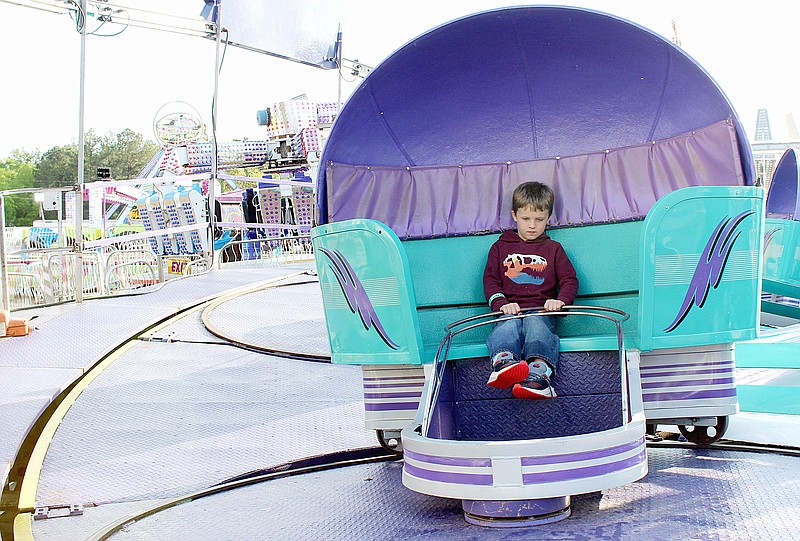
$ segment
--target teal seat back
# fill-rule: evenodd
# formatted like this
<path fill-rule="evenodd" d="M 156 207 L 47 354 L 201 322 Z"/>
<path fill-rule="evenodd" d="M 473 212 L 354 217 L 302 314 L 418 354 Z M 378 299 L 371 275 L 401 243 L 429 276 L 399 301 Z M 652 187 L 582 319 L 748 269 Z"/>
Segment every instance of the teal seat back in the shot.
<path fill-rule="evenodd" d="M 322 294 L 325 315 L 331 349 L 332 362 L 352 364 L 421 364 L 421 345 L 414 292 L 405 251 L 393 231 L 375 220 L 356 219 L 324 225 L 314 228 L 311 236 Z"/>
<path fill-rule="evenodd" d="M 760 268 L 763 222 L 763 189 L 751 187 L 691 187 L 672 192 L 658 200 L 645 219 L 641 255 L 642 280 L 640 302 L 640 345 L 643 350 L 726 343 L 755 338 L 758 326 Z"/>
<path fill-rule="evenodd" d="M 499 234 L 404 241 L 414 285 L 420 325 L 426 360 L 431 358 L 445 334 L 445 326 L 457 320 L 488 312 L 489 308 L 484 295 L 482 277 L 489 249 Z M 549 230 L 548 235 L 562 243 L 576 269 L 580 284 L 578 297 L 574 304 L 602 305 L 623 310 L 633 315 L 625 327 L 626 334 L 635 335 L 637 320 L 635 316 L 638 305 L 640 221 Z M 616 331 L 612 323 L 594 318 L 566 317 L 560 319 L 558 332 L 564 338 L 572 338 L 612 334 Z M 469 356 L 471 351 L 477 356 L 485 355 L 485 341 L 490 329 L 488 325 L 456 337 L 453 347 L 460 348 L 460 356 Z"/>
<path fill-rule="evenodd" d="M 765 225 L 763 279 L 775 284 L 768 288 L 765 284 L 764 290 L 773 293 L 800 298 L 800 221 L 774 218 L 767 218 Z M 784 286 L 781 291 L 774 290 L 780 285 Z"/>

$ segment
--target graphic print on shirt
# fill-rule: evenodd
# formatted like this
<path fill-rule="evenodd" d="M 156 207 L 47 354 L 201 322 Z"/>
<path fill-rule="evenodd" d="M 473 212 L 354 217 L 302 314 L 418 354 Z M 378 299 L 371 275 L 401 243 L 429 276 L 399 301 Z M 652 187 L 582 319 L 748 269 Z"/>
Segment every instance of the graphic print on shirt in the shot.
<path fill-rule="evenodd" d="M 544 282 L 543 272 L 546 268 L 548 264 L 546 259 L 537 255 L 525 255 L 516 253 L 507 255 L 503 263 L 506 269 L 505 276 L 517 284 L 530 284 L 539 285 Z"/>

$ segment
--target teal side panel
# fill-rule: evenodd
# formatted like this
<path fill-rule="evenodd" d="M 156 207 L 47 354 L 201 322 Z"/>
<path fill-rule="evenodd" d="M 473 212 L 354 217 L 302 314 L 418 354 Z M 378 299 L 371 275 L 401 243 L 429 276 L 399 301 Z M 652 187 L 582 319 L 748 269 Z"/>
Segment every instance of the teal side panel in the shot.
<path fill-rule="evenodd" d="M 752 187 L 691 187 L 672 192 L 660 199 L 647 215 L 642 233 L 640 305 L 639 311 L 640 347 L 645 350 L 735 342 L 755 338 L 757 332 L 760 301 L 761 259 L 763 236 L 763 189 Z"/>
<path fill-rule="evenodd" d="M 351 364 L 421 364 L 421 344 L 413 286 L 405 251 L 399 240 L 392 230 L 377 221 L 358 219 L 329 224 L 312 229 L 312 238 L 333 362 Z"/>
<path fill-rule="evenodd" d="M 764 292 L 773 293 L 800 298 L 800 222 L 791 220 L 769 218 L 765 222 L 763 277 L 765 281 Z M 775 287 L 767 287 L 773 283 L 778 286 L 783 286 L 777 292 Z"/>
<path fill-rule="evenodd" d="M 737 393 L 741 411 L 760 413 L 787 414 L 800 415 L 800 388 L 796 387 L 741 385 L 737 385 Z"/>
<path fill-rule="evenodd" d="M 786 219 L 768 218 L 765 223 L 762 292 L 770 295 L 762 296 L 762 311 L 768 313 L 800 320 L 800 222 Z"/>
<path fill-rule="evenodd" d="M 735 343 L 736 368 L 764 368 L 787 369 L 800 369 L 800 342 L 770 342 L 758 340 Z"/>
<path fill-rule="evenodd" d="M 735 344 L 736 368 L 756 369 L 757 373 L 770 376 L 760 384 L 749 385 L 736 385 L 741 411 L 782 414 L 800 414 L 800 389 L 798 377 L 800 373 L 800 325 L 793 325 L 764 337 L 751 341 L 739 342 Z"/>

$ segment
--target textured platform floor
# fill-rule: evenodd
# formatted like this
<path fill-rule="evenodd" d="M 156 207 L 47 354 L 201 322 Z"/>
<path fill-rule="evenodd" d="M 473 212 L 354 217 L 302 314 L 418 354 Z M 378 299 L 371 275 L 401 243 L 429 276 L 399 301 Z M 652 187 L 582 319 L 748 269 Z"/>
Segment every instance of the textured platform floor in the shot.
<path fill-rule="evenodd" d="M 120 518 L 143 511 L 166 498 L 179 497 L 244 473 L 309 456 L 375 445 L 374 433 L 364 429 L 360 368 L 279 358 L 232 347 L 203 329 L 199 309 L 150 334 L 167 342 L 139 342 L 96 378 L 73 405 L 55 435 L 44 462 L 37 495 L 37 505 L 87 504 L 82 516 L 33 521 L 35 540 L 84 540 Z M 464 523 L 459 502 L 420 495 L 401 487 L 399 463 L 367 465 L 276 480 L 196 500 L 126 526 L 111 539 L 559 539 L 698 539 L 719 541 L 762 538 L 791 539 L 798 526 L 798 458 L 713 451 L 657 449 L 650 453 L 650 474 L 641 482 L 602 493 L 573 498 L 574 516 L 565 522 L 535 530 L 491 531 Z M 321 311 L 314 283 L 265 290 L 222 303 L 213 314 L 241 336 L 258 336 L 267 345 L 307 345 L 320 333 Z M 770 427 L 771 419 L 759 418 L 739 433 Z M 796 418 L 780 426 L 783 434 L 798 434 Z M 292 326 L 283 327 L 283 314 L 297 305 Z M 736 435 L 740 414 L 731 420 L 731 436 Z M 277 344 L 268 342 L 274 325 Z M 64 340 L 63 348 L 83 346 Z"/>
<path fill-rule="evenodd" d="M 428 497 L 402 487 L 400 462 L 363 465 L 273 480 L 182 504 L 128 525 L 109 539 L 141 541 L 189 539 L 350 540 L 565 540 L 706 541 L 795 540 L 800 529 L 800 472 L 796 458 L 728 451 L 659 449 L 649 451 L 650 474 L 640 481 L 617 489 L 573 497 L 573 516 L 558 523 L 523 529 L 495 530 L 467 524 L 462 515 L 460 501 Z"/>
<path fill-rule="evenodd" d="M 166 498 L 179 497 L 217 484 L 244 473 L 274 466 L 293 460 L 344 450 L 377 446 L 374 432 L 365 429 L 360 367 L 280 358 L 234 347 L 204 330 L 201 306 L 179 319 L 144 336 L 99 374 L 71 407 L 58 428 L 44 460 L 36 495 L 37 507 L 79 503 L 88 507 L 86 515 L 33 522 L 35 539 L 82 540 L 107 523 Z M 227 317 L 243 322 L 245 327 L 267 335 L 272 325 L 280 326 L 280 316 L 287 299 L 301 298 L 308 290 L 307 283 L 276 288 L 273 294 L 262 292 L 257 311 L 230 312 Z M 295 326 L 295 346 L 304 343 L 304 335 L 325 333 L 315 328 L 318 310 L 302 310 L 293 317 L 300 322 L 305 311 L 310 323 Z"/>
<path fill-rule="evenodd" d="M 16 312 L 18 317 L 33 318 L 31 322 L 36 328 L 29 336 L 0 339 L 0 381 L 3 387 L 0 400 L 0 474 L 5 485 L 8 467 L 32 424 L 54 397 L 121 342 L 169 316 L 223 292 L 269 279 L 296 273 L 299 269 L 282 268 L 217 270 L 187 279 L 173 280 L 149 293 L 120 297 L 88 300 L 83 303 L 33 308 Z"/>
<path fill-rule="evenodd" d="M 330 357 L 330 349 L 322 305 L 322 297 L 319 284 L 315 276 L 298 276 L 293 279 L 291 287 L 275 287 L 233 297 L 215 306 L 208 315 L 208 323 L 225 338 L 236 342 L 250 344 L 256 347 L 290 352 L 300 355 L 309 355 Z M 264 317 L 241 317 L 248 314 L 258 314 Z"/>
<path fill-rule="evenodd" d="M 179 496 L 219 483 L 242 473 L 279 464 L 294 459 L 376 444 L 375 435 L 365 430 L 360 368 L 271 357 L 216 343 L 164 343 L 140 342 L 120 357 L 91 383 L 70 409 L 58 429 L 44 461 L 36 499 L 38 505 L 93 502 L 99 504 Z M 200 324 L 198 313 L 190 316 Z"/>

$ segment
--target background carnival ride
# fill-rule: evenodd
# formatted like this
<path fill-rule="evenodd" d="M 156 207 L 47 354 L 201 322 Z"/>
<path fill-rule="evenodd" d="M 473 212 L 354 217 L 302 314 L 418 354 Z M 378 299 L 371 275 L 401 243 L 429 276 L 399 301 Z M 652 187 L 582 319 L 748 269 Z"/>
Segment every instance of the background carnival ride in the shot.
<path fill-rule="evenodd" d="M 311 257 L 309 237 L 314 211 L 313 180 L 319 161 L 320 150 L 335 115 L 336 104 L 311 102 L 303 96 L 257 111 L 257 122 L 266 128 L 265 140 L 221 143 L 218 148 L 219 178 L 229 190 L 221 194 L 217 188 L 217 213 L 212 233 L 207 212 L 212 163 L 212 143 L 200 140 L 204 131 L 199 115 L 183 104 L 171 113 L 156 116 L 154 130 L 163 145 L 136 179 L 119 181 L 109 178 L 86 184 L 83 193 L 89 208 L 89 226 L 83 228 L 83 291 L 89 295 L 113 293 L 161 282 L 173 276 L 183 276 L 211 268 L 212 246 L 219 259 L 227 264 L 269 260 L 278 263 Z M 41 209 L 57 219 L 37 221 L 32 228 L 9 230 L 11 250 L 7 264 L 12 308 L 60 301 L 75 295 L 70 286 L 75 270 L 69 259 L 74 247 L 74 191 L 66 188 L 43 192 Z M 258 171 L 259 177 L 232 176 L 226 171 L 245 168 Z"/>
<path fill-rule="evenodd" d="M 425 494 L 462 499 L 466 520 L 491 526 L 559 520 L 569 514 L 569 495 L 609 488 L 640 479 L 647 471 L 645 429 L 674 423 L 690 441 L 706 446 L 724 435 L 728 417 L 738 411 L 733 344 L 758 337 L 763 233 L 763 191 L 756 185 L 753 158 L 737 115 L 716 83 L 678 47 L 640 27 L 608 15 L 580 9 L 527 7 L 484 12 L 438 27 L 410 42 L 376 68 L 342 110 L 324 150 L 317 195 L 321 225 L 311 231 L 334 362 L 362 364 L 367 427 L 376 429 L 383 444 L 404 450 L 404 485 Z M 486 252 L 501 230 L 511 228 L 510 195 L 517 183 L 534 178 L 554 186 L 557 198 L 550 236 L 564 243 L 582 282 L 578 300 L 561 321 L 562 351 L 555 401 L 519 401 L 485 388 L 487 316 L 480 280 Z"/>
<path fill-rule="evenodd" d="M 282 205 L 294 222 L 280 229 L 303 233 L 310 225 L 312 199 L 306 177 L 295 177 L 294 172 L 314 171 L 308 157 L 320 143 L 317 130 L 311 127 L 324 116 L 330 122 L 337 109 L 304 102 L 305 110 L 298 116 L 300 99 L 258 112 L 258 122 L 281 132 L 267 141 L 219 144 L 216 132 L 218 83 L 225 49 L 228 45 L 325 70 L 348 70 L 357 77 L 369 72 L 369 66 L 341 57 L 342 34 L 333 4 L 323 0 L 306 0 L 273 6 L 258 2 L 198 1 L 199 18 L 191 19 L 115 5 L 116 12 L 102 3 L 40 1 L 29 7 L 70 15 L 80 35 L 80 65 L 77 181 L 74 187 L 52 190 L 28 189 L 21 192 L 42 194 L 74 221 L 62 227 L 62 214 L 51 223 L 39 223 L 34 231 L 0 231 L 8 243 L 0 242 L 0 261 L 3 270 L 2 305 L 6 309 L 53 301 L 72 300 L 81 302 L 84 292 L 91 295 L 152 282 L 155 275 L 162 276 L 166 267 L 184 274 L 210 265 L 215 246 L 210 239 L 226 233 L 209 225 L 215 221 L 207 201 L 217 201 L 219 179 L 235 187 L 236 180 L 219 172 L 229 167 L 261 165 L 269 177 L 269 185 L 257 186 L 249 201 L 274 200 L 269 191 L 281 186 Z M 86 182 L 84 170 L 85 52 L 89 35 L 114 36 L 95 32 L 104 25 L 116 26 L 119 34 L 134 26 L 187 33 L 217 42 L 211 118 L 211 144 L 197 143 L 204 127 L 197 117 L 180 111 L 162 114 L 155 126 L 157 137 L 170 140 L 139 177 L 157 179 L 144 183 L 138 179 Z M 229 242 L 226 259 L 253 258 L 262 254 L 307 252 L 308 242 L 282 242 L 262 252 L 260 244 L 268 227 L 256 222 L 236 241 Z M 103 282 L 110 252 L 129 251 L 133 247 L 142 253 L 149 278 L 119 279 L 112 289 Z M 111 265 L 119 275 L 137 267 L 126 262 Z M 290 127 L 309 114 L 314 118 L 300 129 L 290 134 Z M 278 157 L 263 163 L 257 155 L 272 152 L 276 140 Z M 89 201 L 91 228 L 84 225 L 84 201 Z M 264 208 L 250 215 L 250 219 L 273 213 L 273 209 Z M 206 208 L 201 208 L 191 190 L 203 195 Z M 140 231 L 142 218 L 151 224 L 153 231 Z M 127 233 L 125 240 L 111 237 L 120 233 Z M 0 192 L 0 216 L 5 212 Z M 218 240 L 218 247 L 226 243 L 228 236 Z M 121 205 L 109 213 L 108 204 Z M 185 261 L 165 260 L 176 255 Z M 181 176 L 176 183 L 169 176 Z M 279 19 L 282 25 L 270 24 Z"/>

